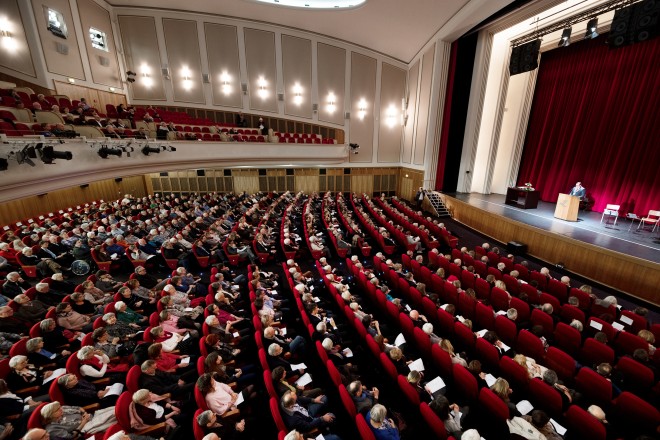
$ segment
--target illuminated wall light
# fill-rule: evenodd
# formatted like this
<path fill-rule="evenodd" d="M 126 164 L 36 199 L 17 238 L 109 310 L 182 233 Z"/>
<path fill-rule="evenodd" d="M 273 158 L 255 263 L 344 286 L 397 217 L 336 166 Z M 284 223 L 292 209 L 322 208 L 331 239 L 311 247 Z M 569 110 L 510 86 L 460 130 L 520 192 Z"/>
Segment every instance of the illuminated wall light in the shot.
<path fill-rule="evenodd" d="M 257 93 L 258 95 L 261 99 L 265 99 L 268 97 L 269 93 L 267 89 L 267 82 L 263 76 L 258 78 L 258 91 Z"/>
<path fill-rule="evenodd" d="M 12 27 L 10 21 L 5 17 L 0 17 L 0 27 L 1 47 L 6 50 L 10 52 L 15 52 L 18 48 L 18 44 L 17 40 L 13 37 L 12 32 Z"/>
<path fill-rule="evenodd" d="M 145 63 L 143 63 L 140 67 L 141 82 L 145 87 L 149 88 L 153 86 L 153 80 L 151 77 L 151 68 Z"/>
<path fill-rule="evenodd" d="M 301 85 L 298 83 L 296 83 L 293 88 L 294 97 L 293 100 L 294 104 L 295 104 L 299 106 L 303 103 L 302 89 Z"/>
<path fill-rule="evenodd" d="M 69 78 L 71 77 L 67 78 L 67 81 L 71 84 L 75 84 L 75 79 L 73 78 Z"/>
<path fill-rule="evenodd" d="M 334 113 L 336 109 L 336 97 L 332 91 L 328 95 L 327 100 L 327 104 L 326 109 L 328 113 Z"/>
<path fill-rule="evenodd" d="M 193 87 L 193 81 L 191 80 L 191 76 L 192 74 L 190 70 L 187 66 L 184 66 L 181 70 L 181 74 L 183 78 L 182 85 L 185 90 L 191 90 Z"/>
<path fill-rule="evenodd" d="M 231 81 L 231 77 L 225 70 L 220 76 L 221 86 L 221 90 L 223 94 L 228 95 L 232 92 L 232 87 L 230 83 Z"/>
<path fill-rule="evenodd" d="M 358 117 L 361 121 L 365 118 L 367 109 L 367 103 L 366 101 L 363 97 L 358 103 Z"/>
<path fill-rule="evenodd" d="M 394 104 L 390 104 L 386 111 L 386 124 L 389 128 L 393 128 L 396 125 L 398 113 L 396 108 Z"/>

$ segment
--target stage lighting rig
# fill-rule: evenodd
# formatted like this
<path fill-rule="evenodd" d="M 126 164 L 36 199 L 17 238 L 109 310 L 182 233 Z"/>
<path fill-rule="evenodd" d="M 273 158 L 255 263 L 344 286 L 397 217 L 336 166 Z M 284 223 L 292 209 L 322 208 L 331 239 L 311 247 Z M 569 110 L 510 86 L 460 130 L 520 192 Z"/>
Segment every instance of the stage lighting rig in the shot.
<path fill-rule="evenodd" d="M 147 145 L 143 147 L 141 151 L 144 155 L 149 156 L 151 153 L 158 154 L 160 153 L 161 149 L 160 147 L 151 147 Z"/>
<path fill-rule="evenodd" d="M 97 153 L 101 158 L 106 159 L 107 159 L 109 155 L 113 155 L 119 157 L 121 157 L 124 151 L 120 148 L 109 147 L 105 145 L 101 147 Z"/>
<path fill-rule="evenodd" d="M 32 159 L 37 159 L 37 155 L 34 144 L 28 144 L 19 151 L 17 151 L 14 153 L 16 157 L 18 164 L 23 164 L 25 163 L 33 167 L 36 165 Z"/>
<path fill-rule="evenodd" d="M 56 151 L 53 146 L 47 145 L 44 146 L 41 142 L 34 147 L 39 154 L 40 158 L 44 164 L 54 164 L 54 160 L 57 159 L 71 160 L 74 157 L 70 151 Z"/>

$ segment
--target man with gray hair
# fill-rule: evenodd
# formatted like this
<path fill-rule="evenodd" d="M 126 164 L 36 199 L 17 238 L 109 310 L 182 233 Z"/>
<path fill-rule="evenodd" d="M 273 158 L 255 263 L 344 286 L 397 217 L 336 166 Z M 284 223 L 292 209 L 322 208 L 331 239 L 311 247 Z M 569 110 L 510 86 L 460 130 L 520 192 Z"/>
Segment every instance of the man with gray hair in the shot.
<path fill-rule="evenodd" d="M 146 360 L 141 365 L 141 374 L 138 380 L 140 388 L 148 389 L 157 394 L 161 395 L 169 393 L 177 400 L 190 400 L 195 383 L 187 383 L 179 376 L 175 374 L 163 371 L 157 368 L 156 361 L 152 360 Z"/>
<path fill-rule="evenodd" d="M 57 304 L 61 303 L 66 295 L 55 291 L 51 291 L 49 284 L 41 282 L 35 285 L 36 294 L 35 299 L 44 303 L 49 306 L 57 306 Z"/>
<path fill-rule="evenodd" d="M 367 414 L 365 418 L 368 426 L 373 430 L 371 431 L 383 433 L 388 437 L 393 438 L 399 438 L 399 433 L 397 427 L 393 419 L 387 417 L 387 410 L 382 404 L 375 404 Z"/>
<path fill-rule="evenodd" d="M 295 356 L 300 355 L 304 355 L 305 351 L 305 339 L 298 335 L 294 338 L 280 336 L 279 330 L 271 326 L 269 326 L 264 329 L 264 344 L 267 350 L 272 344 L 277 344 L 290 353 Z"/>
<path fill-rule="evenodd" d="M 297 396 L 295 392 L 289 391 L 282 396 L 281 400 L 282 416 L 286 425 L 291 429 L 301 430 L 299 431 L 307 432 L 317 428 L 323 431 L 323 437 L 327 440 L 339 440 L 338 436 L 328 433 L 329 427 L 335 420 L 335 415 L 331 413 L 327 413 L 321 416 L 317 414 L 313 414 L 297 403 Z"/>
<path fill-rule="evenodd" d="M 2 287 L 2 291 L 4 295 L 11 299 L 22 293 L 31 287 L 30 284 L 23 280 L 18 272 L 11 272 L 6 275 L 6 280 Z"/>

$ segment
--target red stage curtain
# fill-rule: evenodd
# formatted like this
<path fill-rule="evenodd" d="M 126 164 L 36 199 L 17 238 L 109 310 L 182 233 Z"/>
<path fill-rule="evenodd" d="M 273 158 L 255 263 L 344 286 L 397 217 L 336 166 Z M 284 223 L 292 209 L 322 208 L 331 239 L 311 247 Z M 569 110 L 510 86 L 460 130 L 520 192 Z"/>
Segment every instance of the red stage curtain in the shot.
<path fill-rule="evenodd" d="M 541 200 L 555 203 L 559 192 L 568 193 L 576 181 L 581 181 L 587 189 L 588 197 L 594 201 L 593 210 L 602 211 L 607 204 L 620 204 L 624 212 L 647 214 L 649 209 L 660 210 L 660 88 L 660 38 L 615 50 L 609 50 L 605 43 L 605 35 L 592 40 L 578 42 L 566 48 L 555 49 L 542 55 L 522 160 L 518 176 L 518 186 L 530 181 L 541 193 Z"/>
<path fill-rule="evenodd" d="M 439 191 L 443 189 L 444 174 L 447 151 L 449 143 L 449 136 L 451 117 L 451 111 L 457 60 L 458 42 L 454 42 L 451 47 L 449 66 L 444 107 L 438 158 L 436 170 L 436 176 L 435 189 Z"/>

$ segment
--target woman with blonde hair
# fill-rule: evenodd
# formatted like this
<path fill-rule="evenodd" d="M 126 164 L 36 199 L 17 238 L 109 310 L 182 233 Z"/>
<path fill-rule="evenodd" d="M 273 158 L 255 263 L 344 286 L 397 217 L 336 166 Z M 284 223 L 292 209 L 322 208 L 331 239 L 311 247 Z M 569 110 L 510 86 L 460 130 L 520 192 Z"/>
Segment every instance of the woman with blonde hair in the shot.
<path fill-rule="evenodd" d="M 166 423 L 168 428 L 176 428 L 178 418 L 180 420 L 181 410 L 171 403 L 166 403 L 162 397 L 152 393 L 145 389 L 140 389 L 133 394 L 131 403 L 129 406 L 129 413 L 131 421 L 131 425 L 135 430 L 144 429 L 162 423 Z"/>
<path fill-rule="evenodd" d="M 454 353 L 454 348 L 450 341 L 446 338 L 441 341 L 439 345 L 441 349 L 442 349 L 449 354 L 452 362 L 452 364 L 459 364 L 466 368 L 468 367 L 466 360 Z"/>
<path fill-rule="evenodd" d="M 516 416 L 520 416 L 520 413 L 513 402 L 511 402 L 510 397 L 513 391 L 510 387 L 508 381 L 500 377 L 496 381 L 490 388 L 493 393 L 495 394 L 506 403 L 509 409 L 509 418 Z"/>
<path fill-rule="evenodd" d="M 527 357 L 521 354 L 518 354 L 512 359 L 517 363 L 523 367 L 528 373 L 529 378 L 542 378 L 544 372 L 548 369 L 541 365 L 537 364 L 533 358 Z"/>
<path fill-rule="evenodd" d="M 57 401 L 48 404 L 41 408 L 40 412 L 44 428 L 52 438 L 63 439 L 73 439 L 77 437 L 77 434 L 84 434 L 85 439 L 90 434 L 101 433 L 117 422 L 114 412 L 114 407 L 110 407 L 97 410 L 93 415 L 86 412 L 83 408 L 76 406 L 63 406 Z"/>

